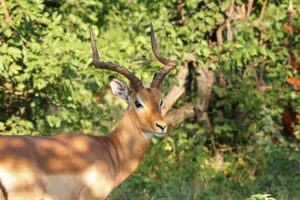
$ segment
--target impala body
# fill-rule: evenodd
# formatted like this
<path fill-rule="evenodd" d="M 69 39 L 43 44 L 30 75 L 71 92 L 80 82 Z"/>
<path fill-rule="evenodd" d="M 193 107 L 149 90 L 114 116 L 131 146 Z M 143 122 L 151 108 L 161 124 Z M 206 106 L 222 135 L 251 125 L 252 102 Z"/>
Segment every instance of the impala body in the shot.
<path fill-rule="evenodd" d="M 161 114 L 161 108 L 162 102 L 160 92 L 162 81 L 169 72 L 176 67 L 177 62 L 164 58 L 158 53 L 155 42 L 152 25 L 151 26 L 151 35 L 152 47 L 155 55 L 159 61 L 167 66 L 156 74 L 150 88 L 144 88 L 141 82 L 133 73 L 118 65 L 111 63 L 106 63 L 100 61 L 92 30 L 90 29 L 91 39 L 93 54 L 93 63 L 96 68 L 113 70 L 123 75 L 129 79 L 131 86 L 130 88 L 122 81 L 114 77 L 109 78 L 110 86 L 114 94 L 128 103 L 128 108 L 117 128 L 109 134 L 102 136 L 98 136 L 86 135 L 78 133 L 65 133 L 51 137 L 21 136 L 0 136 L 0 200 L 99 200 L 104 199 L 137 168 L 143 157 L 149 145 L 153 135 L 162 136 L 167 130 L 166 124 Z"/>

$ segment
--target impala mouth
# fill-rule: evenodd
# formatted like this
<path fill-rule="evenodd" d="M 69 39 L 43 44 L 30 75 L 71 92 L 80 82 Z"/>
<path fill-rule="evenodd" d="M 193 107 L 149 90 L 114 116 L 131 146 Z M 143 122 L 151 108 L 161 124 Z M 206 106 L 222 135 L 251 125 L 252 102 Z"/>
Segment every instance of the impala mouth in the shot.
<path fill-rule="evenodd" d="M 165 132 L 154 132 L 154 135 L 158 137 L 163 137 L 163 136 Z"/>

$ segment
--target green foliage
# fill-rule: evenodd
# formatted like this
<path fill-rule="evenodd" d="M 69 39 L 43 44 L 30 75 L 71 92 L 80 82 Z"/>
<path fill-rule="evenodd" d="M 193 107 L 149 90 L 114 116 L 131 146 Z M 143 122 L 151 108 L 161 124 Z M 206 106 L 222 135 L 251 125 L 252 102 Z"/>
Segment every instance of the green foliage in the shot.
<path fill-rule="evenodd" d="M 128 178 L 125 182 L 112 193 L 110 199 L 149 199 L 226 199 L 246 199 L 256 193 L 261 194 L 268 193 L 277 199 L 289 199 L 296 200 L 300 195 L 299 173 L 300 169 L 299 160 L 295 159 L 288 149 L 283 149 L 277 145 L 271 145 L 267 148 L 260 145 L 250 146 L 246 146 L 240 149 L 227 149 L 222 152 L 223 158 L 223 163 L 221 168 L 212 152 L 207 148 L 201 145 L 197 145 L 199 141 L 188 138 L 186 134 L 181 134 L 187 130 L 182 129 L 178 129 L 169 136 L 173 139 L 166 138 L 153 140 L 155 148 L 151 148 L 149 152 L 145 156 L 143 163 L 133 175 Z"/>
<path fill-rule="evenodd" d="M 294 111 L 300 113 L 300 93 L 296 91 L 286 81 L 287 76 L 299 77 L 299 71 L 292 66 L 291 54 L 295 55 L 298 64 L 300 44 L 299 30 L 300 4 L 294 1 L 295 13 L 292 21 L 287 16 L 288 1 L 268 1 L 263 18 L 259 21 L 264 1 L 254 1 L 252 11 L 247 19 L 238 16 L 243 12 L 243 6 L 247 6 L 244 1 L 234 1 L 234 15 L 229 18 L 230 0 L 222 1 L 211 0 L 207 1 L 190 0 L 185 2 L 182 13 L 178 6 L 181 1 L 149 1 L 123 0 L 110 2 L 91 0 L 64 1 L 52 0 L 5 0 L 7 10 L 1 5 L 0 20 L 0 133 L 4 134 L 53 135 L 67 130 L 99 135 L 113 129 L 121 115 L 119 110 L 125 106 L 116 101 L 107 90 L 107 77 L 114 72 L 95 70 L 91 63 L 92 57 L 89 39 L 88 24 L 91 24 L 95 34 L 101 59 L 119 64 L 130 69 L 148 85 L 152 79 L 153 74 L 162 67 L 154 58 L 151 50 L 149 21 L 152 21 L 159 48 L 166 57 L 178 60 L 181 66 L 188 66 L 190 72 L 186 85 L 186 94 L 175 103 L 174 109 L 189 104 L 196 106 L 206 98 L 200 95 L 195 79 L 198 74 L 192 68 L 202 69 L 206 67 L 214 73 L 215 80 L 206 110 L 198 110 L 195 117 L 177 122 L 175 127 L 165 139 L 153 139 L 153 144 L 139 169 L 112 194 L 111 199 L 193 199 L 247 199 L 272 199 L 268 194 L 277 199 L 298 199 L 300 195 L 299 175 L 299 146 L 300 130 L 299 125 L 294 127 L 295 140 L 286 136 L 282 126 L 282 116 L 286 106 L 290 105 Z M 163 94 L 172 85 L 176 84 L 176 69 L 165 80 Z M 285 25 L 293 26 L 297 31 L 293 34 L 284 28 Z M 200 116 L 204 111 L 209 119 L 203 120 Z M 195 56 L 196 62 L 191 64 L 190 55 Z M 285 43 L 292 40 L 291 48 Z M 226 24 L 229 19 L 230 25 L 230 30 Z"/>
<path fill-rule="evenodd" d="M 248 200 L 276 200 L 270 196 L 272 195 L 266 194 L 255 194 L 257 195 L 252 195 L 251 198 L 246 199 Z"/>
<path fill-rule="evenodd" d="M 2 104 L 0 108 L 2 125 L 2 131 L 6 134 L 39 134 L 46 135 L 58 128 L 73 127 L 66 130 L 80 131 L 86 133 L 92 133 L 92 122 L 99 127 L 106 127 L 99 121 L 94 121 L 94 116 L 107 115 L 108 111 L 104 106 L 95 104 L 93 100 L 92 92 L 97 90 L 104 85 L 104 74 L 95 71 L 90 65 L 91 60 L 89 40 L 88 25 L 97 13 L 84 17 L 78 17 L 88 9 L 91 14 L 94 7 L 101 7 L 102 3 L 92 2 L 88 4 L 68 1 L 64 3 L 43 1 L 7 1 L 6 5 L 10 15 L 10 21 L 5 24 L 4 15 L 1 15 L 1 75 L 0 96 Z"/>

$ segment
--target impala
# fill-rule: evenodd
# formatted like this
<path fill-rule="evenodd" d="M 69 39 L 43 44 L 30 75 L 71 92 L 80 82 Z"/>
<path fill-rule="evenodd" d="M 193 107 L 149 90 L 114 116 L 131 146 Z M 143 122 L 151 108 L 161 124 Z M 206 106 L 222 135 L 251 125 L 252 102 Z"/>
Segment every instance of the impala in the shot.
<path fill-rule="evenodd" d="M 161 114 L 162 101 L 160 91 L 163 80 L 169 72 L 177 66 L 177 62 L 163 57 L 158 52 L 154 36 L 152 24 L 150 24 L 151 28 L 151 43 L 155 57 L 166 66 L 158 73 L 156 73 L 151 84 L 150 88 L 145 88 L 140 80 L 136 77 L 134 73 L 116 64 L 100 61 L 92 29 L 90 28 L 91 43 L 93 54 L 93 64 L 96 68 L 112 70 L 119 73 L 127 78 L 130 82 L 130 87 L 120 80 L 114 77 L 109 77 L 109 84 L 112 91 L 117 97 L 123 99 L 128 103 L 128 107 L 118 127 L 109 134 L 101 136 L 95 136 L 76 133 L 64 133 L 56 136 L 46 137 L 24 136 L 0 136 L 0 200 L 95 200 L 105 199 L 110 193 L 115 188 L 120 184 L 138 167 L 149 145 L 153 135 L 162 136 L 167 130 L 167 126 Z"/>

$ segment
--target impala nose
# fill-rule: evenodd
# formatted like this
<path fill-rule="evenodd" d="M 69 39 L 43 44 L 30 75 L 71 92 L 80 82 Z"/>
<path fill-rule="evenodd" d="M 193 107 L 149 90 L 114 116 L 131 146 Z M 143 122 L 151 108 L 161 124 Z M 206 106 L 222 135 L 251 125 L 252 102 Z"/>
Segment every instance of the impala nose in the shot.
<path fill-rule="evenodd" d="M 160 128 L 162 132 L 163 132 L 167 131 L 164 129 L 167 127 L 166 124 L 163 125 L 156 123 L 156 126 Z"/>

